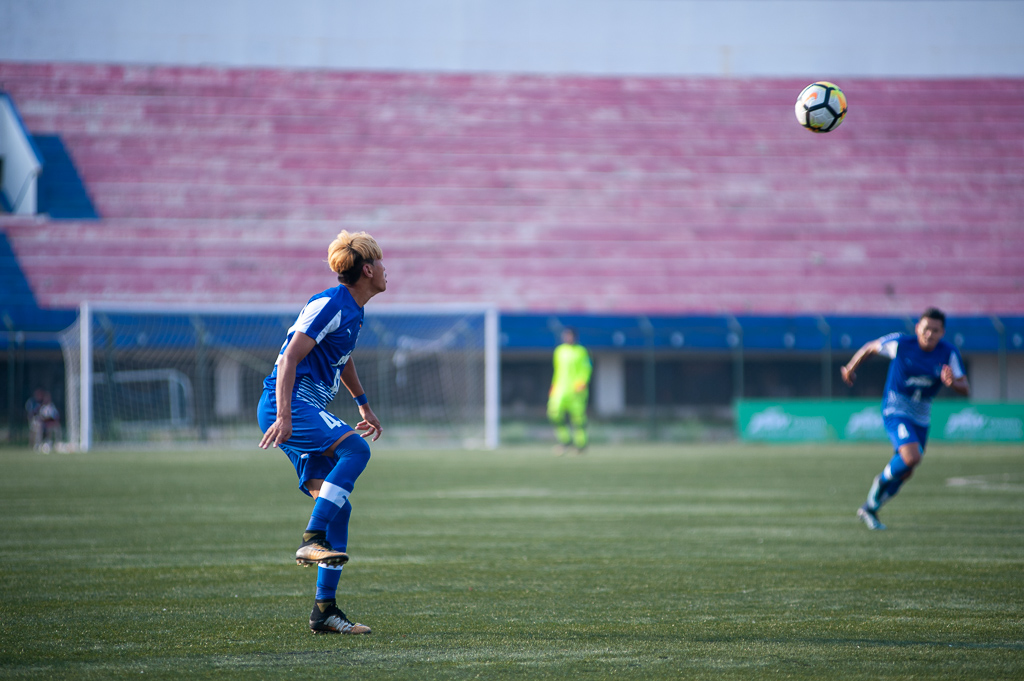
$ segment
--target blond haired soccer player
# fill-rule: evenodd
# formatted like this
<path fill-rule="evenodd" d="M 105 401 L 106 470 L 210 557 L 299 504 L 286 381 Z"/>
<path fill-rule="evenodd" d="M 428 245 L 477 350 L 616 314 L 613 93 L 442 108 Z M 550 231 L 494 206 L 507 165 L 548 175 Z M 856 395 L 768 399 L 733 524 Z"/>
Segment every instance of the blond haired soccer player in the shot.
<path fill-rule="evenodd" d="M 328 248 L 328 262 L 341 284 L 311 297 L 290 328 L 271 374 L 264 380 L 264 390 L 258 408 L 258 422 L 264 433 L 260 448 L 279 447 L 289 456 L 298 476 L 300 490 L 314 499 L 313 510 L 295 557 L 299 565 L 318 565 L 315 602 L 308 625 L 315 632 L 370 634 L 370 627 L 350 621 L 336 603 L 336 593 L 343 565 L 347 562 L 348 525 L 352 507 L 348 497 L 371 455 L 365 437 L 376 441 L 383 432 L 380 422 L 371 409 L 351 358 L 363 321 L 365 304 L 374 296 L 386 290 L 387 281 L 381 248 L 369 234 L 342 231 Z M 343 385 L 354 398 L 362 420 L 353 428 L 325 409 Z"/>
<path fill-rule="evenodd" d="M 582 453 L 587 445 L 586 414 L 592 366 L 588 352 L 578 341 L 578 335 L 574 329 L 566 328 L 561 333 L 562 343 L 556 347 L 553 356 L 554 371 L 549 393 L 547 412 L 550 420 L 554 425 L 559 443 L 559 452 L 564 452 L 573 444 L 578 452 Z M 572 433 L 566 423 L 567 416 L 573 428 Z"/>
<path fill-rule="evenodd" d="M 927 441 L 932 400 L 944 384 L 965 397 L 971 390 L 956 346 L 942 339 L 945 332 L 945 314 L 935 308 L 929 308 L 921 316 L 912 334 L 893 333 L 867 343 L 859 349 L 847 364 L 841 368 L 841 376 L 845 383 L 852 386 L 856 378 L 856 370 L 864 359 L 877 354 L 889 357 L 890 362 L 882 405 L 883 422 L 894 449 L 894 454 L 881 473 L 874 478 L 865 503 L 857 511 L 857 515 L 871 530 L 885 530 L 885 525 L 876 517 L 881 506 L 894 496 L 922 459 Z"/>

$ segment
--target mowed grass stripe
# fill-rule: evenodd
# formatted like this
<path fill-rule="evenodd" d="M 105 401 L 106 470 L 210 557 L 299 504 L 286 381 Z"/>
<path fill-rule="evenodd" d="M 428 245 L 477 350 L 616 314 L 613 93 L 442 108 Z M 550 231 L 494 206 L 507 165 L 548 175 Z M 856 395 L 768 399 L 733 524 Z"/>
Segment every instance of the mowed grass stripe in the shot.
<path fill-rule="evenodd" d="M 915 476 L 881 516 L 891 530 L 871 534 L 852 515 L 887 456 L 883 445 L 815 447 L 720 445 L 595 448 L 583 457 L 553 457 L 546 448 L 513 448 L 492 452 L 376 451 L 355 492 L 349 551 L 353 558 L 342 576 L 340 606 L 375 629 L 370 637 L 314 637 L 305 626 L 316 572 L 296 567 L 290 558 L 311 508 L 281 452 L 100 452 L 62 457 L 9 449 L 0 452 L 0 568 L 3 574 L 0 627 L 0 678 L 295 678 L 478 678 L 915 678 L 1024 678 L 1024 449 L 1010 446 L 935 446 Z"/>

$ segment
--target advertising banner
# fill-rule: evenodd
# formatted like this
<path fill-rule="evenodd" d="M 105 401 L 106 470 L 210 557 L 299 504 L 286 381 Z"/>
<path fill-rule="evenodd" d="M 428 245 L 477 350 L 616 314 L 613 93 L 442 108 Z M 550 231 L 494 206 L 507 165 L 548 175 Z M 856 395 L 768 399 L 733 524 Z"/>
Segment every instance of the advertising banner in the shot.
<path fill-rule="evenodd" d="M 775 442 L 854 441 L 887 441 L 880 408 L 880 400 L 801 400 L 797 401 L 743 400 L 736 403 L 737 426 L 741 440 Z M 1024 442 L 1024 403 L 980 403 L 941 400 L 933 403 L 929 441 L 994 442 Z"/>

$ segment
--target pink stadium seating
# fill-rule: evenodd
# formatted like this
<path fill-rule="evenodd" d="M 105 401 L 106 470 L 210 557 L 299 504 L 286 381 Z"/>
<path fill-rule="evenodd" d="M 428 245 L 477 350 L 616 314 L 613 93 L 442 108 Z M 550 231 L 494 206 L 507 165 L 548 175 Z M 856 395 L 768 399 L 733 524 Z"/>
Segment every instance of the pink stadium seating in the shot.
<path fill-rule="evenodd" d="M 799 128 L 791 110 L 804 79 L 609 78 L 309 71 L 0 63 L 0 81 L 33 133 L 62 135 L 102 219 L 74 221 L 0 217 L 0 222 L 41 305 L 66 308 L 87 300 L 297 304 L 336 281 L 324 263 L 327 243 L 341 228 L 371 231 L 386 251 L 390 303 L 495 302 L 504 310 L 684 313 L 788 313 L 905 314 L 935 303 L 956 314 L 1024 314 L 1024 81 L 1009 79 L 917 80 L 850 80 L 842 84 L 852 102 L 847 122 L 833 134 L 815 135 Z"/>

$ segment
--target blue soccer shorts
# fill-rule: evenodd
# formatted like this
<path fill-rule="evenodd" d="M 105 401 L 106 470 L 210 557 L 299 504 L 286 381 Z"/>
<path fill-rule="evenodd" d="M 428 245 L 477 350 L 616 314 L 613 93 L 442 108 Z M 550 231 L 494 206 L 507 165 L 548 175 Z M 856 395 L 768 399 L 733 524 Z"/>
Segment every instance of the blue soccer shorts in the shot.
<path fill-rule="evenodd" d="M 288 440 L 277 446 L 289 456 L 298 476 L 300 489 L 309 496 L 306 482 L 313 479 L 325 479 L 338 462 L 336 453 L 329 456 L 323 453 L 342 436 L 354 430 L 348 424 L 323 409 L 305 402 L 292 400 L 292 433 Z M 276 421 L 276 395 L 271 391 L 264 389 L 257 409 L 258 423 L 264 433 Z"/>
<path fill-rule="evenodd" d="M 926 446 L 928 435 L 928 426 L 923 426 L 908 418 L 900 416 L 887 416 L 883 419 L 886 432 L 894 447 L 896 454 L 901 446 L 912 443 L 917 443 L 920 451 L 923 455 Z"/>

